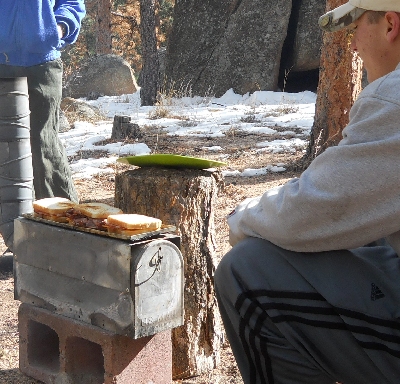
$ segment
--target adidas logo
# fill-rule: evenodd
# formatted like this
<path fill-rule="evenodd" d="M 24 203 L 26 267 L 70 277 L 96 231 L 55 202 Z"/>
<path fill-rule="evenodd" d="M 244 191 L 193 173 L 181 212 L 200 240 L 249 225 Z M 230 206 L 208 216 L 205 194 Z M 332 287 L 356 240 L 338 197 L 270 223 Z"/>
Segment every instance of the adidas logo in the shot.
<path fill-rule="evenodd" d="M 386 296 L 384 294 L 380 289 L 380 288 L 373 283 L 371 283 L 371 300 L 374 301 L 382 298 Z"/>

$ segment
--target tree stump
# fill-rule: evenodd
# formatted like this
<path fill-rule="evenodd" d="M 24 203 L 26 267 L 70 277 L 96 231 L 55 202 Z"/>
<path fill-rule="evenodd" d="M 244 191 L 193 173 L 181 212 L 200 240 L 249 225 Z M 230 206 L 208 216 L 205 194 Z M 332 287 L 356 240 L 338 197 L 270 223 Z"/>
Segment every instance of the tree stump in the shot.
<path fill-rule="evenodd" d="M 137 213 L 159 218 L 165 223 L 176 226 L 177 234 L 181 236 L 181 249 L 185 266 L 185 293 L 184 297 L 185 313 L 185 321 L 183 326 L 176 328 L 172 331 L 173 354 L 172 373 L 175 380 L 202 374 L 215 368 L 219 361 L 222 335 L 222 327 L 214 290 L 214 273 L 216 265 L 215 246 L 214 211 L 219 188 L 223 183 L 221 173 L 201 170 L 153 168 L 139 168 L 116 175 L 115 190 L 115 205 L 127 213 Z"/>
<path fill-rule="evenodd" d="M 131 116 L 115 115 L 114 118 L 112 130 L 111 139 L 121 140 L 132 139 L 138 139 L 142 138 L 142 133 L 138 124 L 131 123 Z"/>

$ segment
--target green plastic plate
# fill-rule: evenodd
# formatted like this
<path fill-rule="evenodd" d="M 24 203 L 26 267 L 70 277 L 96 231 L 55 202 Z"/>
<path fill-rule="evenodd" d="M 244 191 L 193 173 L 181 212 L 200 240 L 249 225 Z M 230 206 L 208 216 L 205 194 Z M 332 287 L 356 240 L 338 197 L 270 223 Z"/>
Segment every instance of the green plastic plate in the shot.
<path fill-rule="evenodd" d="M 123 163 L 137 166 L 142 167 L 162 167 L 185 168 L 204 169 L 218 167 L 227 165 L 226 163 L 222 162 L 205 159 L 186 156 L 177 155 L 169 154 L 151 154 L 153 155 L 131 156 L 118 158 L 117 161 Z"/>

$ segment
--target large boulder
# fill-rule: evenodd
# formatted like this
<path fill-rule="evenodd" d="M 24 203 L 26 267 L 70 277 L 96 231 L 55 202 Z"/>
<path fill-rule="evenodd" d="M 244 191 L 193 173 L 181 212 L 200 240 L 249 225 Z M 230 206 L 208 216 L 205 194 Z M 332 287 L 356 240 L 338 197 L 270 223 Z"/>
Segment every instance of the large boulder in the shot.
<path fill-rule="evenodd" d="M 62 127 L 63 131 L 68 130 L 68 126 L 65 120 L 66 118 L 68 122 L 83 121 L 95 122 L 98 121 L 105 120 L 106 118 L 97 107 L 87 104 L 86 102 L 69 97 L 66 97 L 62 99 L 60 106 L 60 126 L 62 122 Z"/>
<path fill-rule="evenodd" d="M 66 115 L 62 109 L 60 109 L 59 112 L 59 132 L 62 133 L 69 131 L 72 128 L 70 123 Z"/>
<path fill-rule="evenodd" d="M 223 0 L 219 1 L 209 0 L 177 0 L 175 4 L 174 23 L 168 42 L 165 77 L 176 88 L 190 88 L 194 94 L 202 95 L 213 94 L 218 97 L 231 88 L 237 93 L 242 94 L 259 90 L 270 90 L 275 91 L 282 88 L 289 72 L 301 75 L 292 77 L 303 87 L 302 82 L 316 84 L 318 79 L 318 74 L 322 33 L 318 26 L 318 17 L 325 12 L 326 0 Z M 304 84 L 304 89 L 310 89 L 309 84 Z"/>
<path fill-rule="evenodd" d="M 174 87 L 182 86 L 185 87 L 189 84 L 195 88 L 200 89 L 207 86 L 204 80 L 200 83 L 197 80 L 208 64 L 210 58 L 215 50 L 224 34 L 226 24 L 229 20 L 232 4 L 236 2 L 231 0 L 222 0 L 218 1 L 210 0 L 187 0 L 185 1 L 176 1 L 174 11 L 174 18 L 173 27 L 168 40 L 167 54 L 165 64 L 165 80 L 166 86 L 170 85 Z"/>
<path fill-rule="evenodd" d="M 176 2 L 173 28 L 168 45 L 166 69 L 166 77 L 174 84 L 190 85 L 193 93 L 201 95 L 211 93 L 219 97 L 231 88 L 237 93 L 242 94 L 259 90 L 276 90 L 280 64 L 280 53 L 286 36 L 292 5 L 292 0 L 282 0 L 278 2 L 270 0 L 223 0 L 217 2 L 213 0 L 188 0 Z"/>
<path fill-rule="evenodd" d="M 63 90 L 63 96 L 76 98 L 85 97 L 92 99 L 102 96 L 112 96 L 135 93 L 138 89 L 133 70 L 127 61 L 116 55 L 109 54 L 92 57 L 87 61 L 73 74 L 71 78 L 67 79 L 66 84 Z"/>
<path fill-rule="evenodd" d="M 292 60 L 291 67 L 294 72 L 314 70 L 319 68 L 320 60 L 320 52 L 322 44 L 322 31 L 318 24 L 318 18 L 325 12 L 326 4 L 326 0 L 302 0 L 298 11 L 297 22 L 291 27 L 294 31 L 295 36 L 292 48 Z"/>

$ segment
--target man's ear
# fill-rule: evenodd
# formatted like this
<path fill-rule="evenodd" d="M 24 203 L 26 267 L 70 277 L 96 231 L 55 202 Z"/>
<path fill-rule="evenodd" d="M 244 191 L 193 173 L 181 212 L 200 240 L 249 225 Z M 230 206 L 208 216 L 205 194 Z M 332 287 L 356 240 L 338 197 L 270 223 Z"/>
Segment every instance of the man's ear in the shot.
<path fill-rule="evenodd" d="M 393 42 L 399 35 L 400 31 L 400 17 L 398 13 L 390 11 L 391 12 L 386 12 L 385 17 L 385 18 L 387 25 L 387 30 L 386 35 L 389 42 Z"/>

